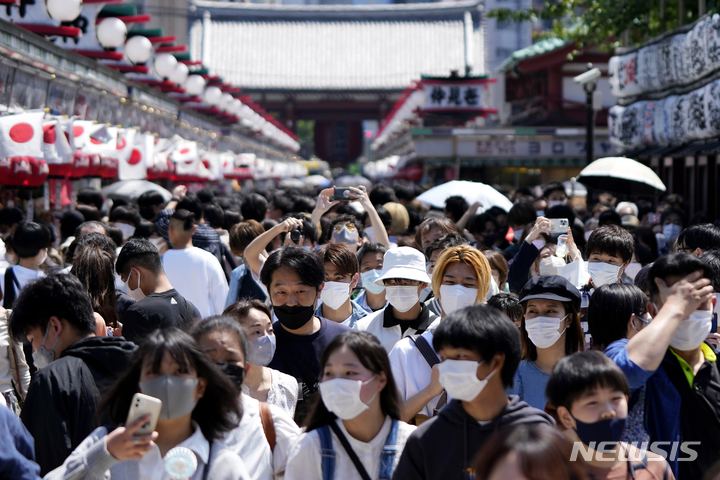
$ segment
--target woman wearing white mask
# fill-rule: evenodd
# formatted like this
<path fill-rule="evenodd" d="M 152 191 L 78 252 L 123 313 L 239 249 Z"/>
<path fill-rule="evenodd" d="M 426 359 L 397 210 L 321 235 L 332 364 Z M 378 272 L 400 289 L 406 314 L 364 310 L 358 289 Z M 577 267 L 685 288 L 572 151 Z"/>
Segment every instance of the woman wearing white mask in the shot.
<path fill-rule="evenodd" d="M 681 210 L 676 208 L 670 208 L 663 211 L 661 215 L 660 223 L 662 226 L 662 234 L 666 243 L 665 246 L 660 249 L 660 254 L 665 255 L 671 253 L 675 253 L 677 248 L 676 241 L 680 234 L 687 224 L 685 213 Z"/>
<path fill-rule="evenodd" d="M 363 290 L 355 299 L 356 303 L 369 313 L 372 313 L 381 309 L 387 305 L 387 301 L 385 297 L 385 289 L 384 285 L 378 285 L 373 282 L 381 275 L 383 264 L 384 256 L 388 249 L 384 245 L 377 243 L 365 243 L 362 248 L 358 251 L 357 256 L 362 284 Z"/>
<path fill-rule="evenodd" d="M 510 394 L 515 394 L 534 408 L 544 409 L 547 402 L 545 395 L 545 387 L 555 364 L 563 357 L 584 349 L 583 333 L 579 313 L 581 302 L 581 295 L 577 288 L 564 278 L 556 275 L 543 275 L 532 279 L 524 286 L 519 295 L 524 314 L 520 327 L 523 351 L 522 360 L 515 375 L 513 388 L 508 390 Z"/>
<path fill-rule="evenodd" d="M 390 360 L 402 402 L 402 419 L 419 424 L 436 414 L 447 402 L 447 396 L 439 382 L 437 365 L 440 361 L 432 346 L 435 328 L 450 314 L 467 306 L 484 302 L 491 283 L 491 268 L 487 259 L 480 251 L 468 245 L 462 245 L 447 249 L 439 258 L 434 270 L 432 284 L 435 295 L 442 310 L 441 322 L 436 322 L 422 335 L 406 338 L 397 343 L 390 353 Z"/>
<path fill-rule="evenodd" d="M 99 408 L 99 412 L 105 412 L 116 427 L 112 430 L 105 426 L 95 429 L 73 452 L 62 465 L 44 476 L 50 480 L 68 479 L 161 480 L 173 478 L 166 471 L 169 463 L 171 471 L 185 463 L 185 479 L 194 480 L 208 478 L 222 480 L 250 480 L 243 462 L 237 454 L 224 447 L 220 442 L 226 432 L 235 427 L 242 413 L 234 386 L 193 339 L 182 331 L 173 328 L 155 332 L 134 352 L 130 366 L 109 390 Z M 154 433 L 143 435 L 136 435 L 139 428 L 149 421 L 149 414 L 130 425 L 123 426 L 136 391 L 160 399 L 162 406 Z"/>
<path fill-rule="evenodd" d="M 111 211 L 108 220 L 122 231 L 123 244 L 131 237 L 135 235 L 136 228 L 140 225 L 142 218 L 138 212 L 138 211 L 131 207 L 125 206 L 118 206 Z"/>
<path fill-rule="evenodd" d="M 223 440 L 225 446 L 240 456 L 253 480 L 271 480 L 285 471 L 288 457 L 297 441 L 300 434 L 300 429 L 288 413 L 275 405 L 259 401 L 247 395 L 247 390 L 244 386 L 250 356 L 249 345 L 244 330 L 232 316 L 219 316 L 201 320 L 192 327 L 190 333 L 198 342 L 202 348 L 233 382 L 238 390 L 243 413 L 239 425 L 228 433 Z"/>
<path fill-rule="evenodd" d="M 271 311 L 265 304 L 258 300 L 244 300 L 235 303 L 226 308 L 223 314 L 236 319 L 242 327 L 247 337 L 248 351 L 242 392 L 257 400 L 278 406 L 284 410 L 292 417 L 294 414 L 298 396 L 298 383 L 294 377 L 267 367 L 275 354 L 276 342 L 271 319 Z"/>
<path fill-rule="evenodd" d="M 363 332 L 347 332 L 333 339 L 326 347 L 321 358 L 320 395 L 305 422 L 307 431 L 289 459 L 285 476 L 287 480 L 314 480 L 333 479 L 352 480 L 365 478 L 390 480 L 404 448 L 407 438 L 415 428 L 399 421 L 399 404 L 394 381 L 387 355 L 383 347 L 374 336 Z"/>
<path fill-rule="evenodd" d="M 317 307 L 315 314 L 318 317 L 341 324 L 353 329 L 358 321 L 368 314 L 361 306 L 351 299 L 351 295 L 357 285 L 359 278 L 357 258 L 345 244 L 325 244 L 316 254 L 324 266 L 326 278 L 321 295 L 322 304 Z"/>

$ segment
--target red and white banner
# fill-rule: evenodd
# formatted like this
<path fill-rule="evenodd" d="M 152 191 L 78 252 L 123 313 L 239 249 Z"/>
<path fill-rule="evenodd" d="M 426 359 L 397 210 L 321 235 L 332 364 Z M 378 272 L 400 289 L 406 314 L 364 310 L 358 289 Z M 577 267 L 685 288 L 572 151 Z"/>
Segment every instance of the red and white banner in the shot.
<path fill-rule="evenodd" d="M 130 158 L 134 149 L 134 144 L 137 132 L 137 130 L 133 128 L 120 128 L 117 133 L 117 141 L 116 150 L 114 157 L 118 159 L 119 162 L 128 161 Z"/>
<path fill-rule="evenodd" d="M 170 160 L 176 165 L 175 172 L 176 175 L 182 177 L 188 176 L 189 177 L 197 176 L 199 173 L 199 166 L 200 160 L 198 150 L 197 143 L 193 141 L 180 141 L 175 146 L 175 148 L 170 155 Z"/>
<path fill-rule="evenodd" d="M 42 158 L 43 122 L 44 112 L 32 112 L 20 114 L 4 116 L 0 117 L 0 158 L 13 157 L 33 157 Z"/>
<path fill-rule="evenodd" d="M 149 164 L 152 165 L 154 150 L 154 139 L 153 135 L 145 133 L 138 133 L 134 135 L 134 142 L 132 145 L 132 150 L 127 160 L 121 159 L 119 163 L 119 180 L 135 180 L 147 178 L 147 169 Z"/>
<path fill-rule="evenodd" d="M 91 126 L 88 142 L 83 146 L 83 154 L 90 155 L 97 154 L 105 156 L 110 156 L 114 157 L 117 151 L 117 139 L 118 129 L 115 127 L 108 127 L 101 124 Z"/>

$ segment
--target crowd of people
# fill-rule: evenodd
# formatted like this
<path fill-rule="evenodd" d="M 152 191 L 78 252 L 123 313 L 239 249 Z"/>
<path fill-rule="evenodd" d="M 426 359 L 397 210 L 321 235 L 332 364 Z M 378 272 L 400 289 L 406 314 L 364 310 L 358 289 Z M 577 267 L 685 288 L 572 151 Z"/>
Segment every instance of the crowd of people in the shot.
<path fill-rule="evenodd" d="M 701 213 L 688 220 L 682 198 L 669 194 L 656 204 L 643 200 L 618 202 L 611 193 L 598 192 L 590 205 L 568 197 L 563 184 L 551 183 L 541 190 L 525 188 L 507 194 L 514 205 L 509 211 L 449 196 L 444 209 L 429 209 L 417 202 L 415 185 L 350 187 L 344 200 L 336 200 L 335 189 L 229 193 L 176 186 L 169 202 L 152 190 L 133 202 L 104 199 L 98 190 L 80 189 L 73 209 L 29 220 L 14 206 L 0 209 L 0 401 L 0 477 L 18 479 L 243 479 L 525 480 L 720 479 L 720 337 L 717 320 L 720 285 L 720 225 Z M 133 417 L 142 400 L 155 407 Z"/>

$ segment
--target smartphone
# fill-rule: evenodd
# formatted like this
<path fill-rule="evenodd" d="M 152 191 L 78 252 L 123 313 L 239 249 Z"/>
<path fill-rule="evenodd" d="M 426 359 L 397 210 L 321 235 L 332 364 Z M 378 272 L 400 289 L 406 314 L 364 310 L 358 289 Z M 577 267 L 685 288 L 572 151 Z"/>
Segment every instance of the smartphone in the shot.
<path fill-rule="evenodd" d="M 660 222 L 661 214 L 653 213 L 649 213 L 647 219 L 648 217 L 648 222 L 652 224 L 657 224 Z"/>
<path fill-rule="evenodd" d="M 350 188 L 344 187 L 340 188 L 336 187 L 334 191 L 334 195 L 333 199 L 336 201 L 348 201 L 352 200 L 348 197 L 353 194 L 352 193 L 349 189 Z"/>
<path fill-rule="evenodd" d="M 549 231 L 551 233 L 567 233 L 569 225 L 568 219 L 550 219 L 551 225 Z"/>
<path fill-rule="evenodd" d="M 154 397 L 146 395 L 137 392 L 133 397 L 125 425 L 127 428 L 139 419 L 149 414 L 151 415 L 150 420 L 136 431 L 135 436 L 141 436 L 148 435 L 155 431 L 156 426 L 162 407 L 162 401 Z"/>

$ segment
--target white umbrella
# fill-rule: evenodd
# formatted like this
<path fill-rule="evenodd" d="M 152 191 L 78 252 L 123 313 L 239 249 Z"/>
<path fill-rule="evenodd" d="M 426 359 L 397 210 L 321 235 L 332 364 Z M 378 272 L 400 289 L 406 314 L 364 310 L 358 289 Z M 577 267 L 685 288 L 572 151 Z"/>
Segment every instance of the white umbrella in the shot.
<path fill-rule="evenodd" d="M 170 201 L 172 197 L 172 193 L 160 186 L 152 182 L 144 180 L 126 180 L 116 182 L 104 187 L 101 191 L 102 195 L 108 198 L 122 198 L 130 200 L 135 200 L 143 194 L 149 191 L 155 191 L 160 193 L 166 202 Z"/>
<path fill-rule="evenodd" d="M 306 185 L 302 180 L 294 178 L 286 178 L 288 179 L 284 179 L 278 184 L 282 188 L 302 188 L 306 186 Z"/>
<path fill-rule="evenodd" d="M 653 170 L 639 162 L 628 158 L 620 157 L 607 157 L 596 160 L 582 170 L 578 177 L 578 181 L 593 188 L 628 194 L 652 194 L 666 191 L 666 187 Z"/>
<path fill-rule="evenodd" d="M 318 187 L 326 187 L 331 184 L 331 180 L 321 175 L 312 175 L 301 179 L 305 184 Z"/>
<path fill-rule="evenodd" d="M 372 182 L 366 178 L 361 176 L 355 175 L 351 176 L 348 175 L 337 178 L 333 184 L 338 187 L 356 187 L 362 185 L 369 189 L 372 187 Z"/>
<path fill-rule="evenodd" d="M 444 208 L 446 199 L 452 196 L 462 196 L 471 205 L 476 202 L 482 203 L 482 207 L 477 210 L 477 213 L 481 213 L 494 206 L 496 206 L 508 212 L 513 206 L 512 202 L 505 196 L 490 186 L 479 182 L 461 181 L 456 180 L 447 182 L 432 188 L 417 197 L 417 200 L 421 202 L 437 208 Z"/>

